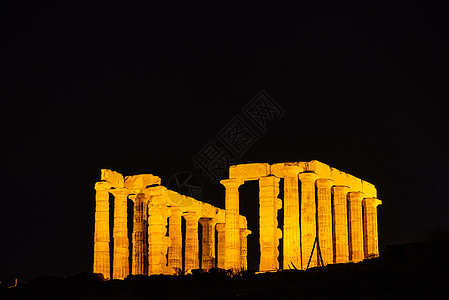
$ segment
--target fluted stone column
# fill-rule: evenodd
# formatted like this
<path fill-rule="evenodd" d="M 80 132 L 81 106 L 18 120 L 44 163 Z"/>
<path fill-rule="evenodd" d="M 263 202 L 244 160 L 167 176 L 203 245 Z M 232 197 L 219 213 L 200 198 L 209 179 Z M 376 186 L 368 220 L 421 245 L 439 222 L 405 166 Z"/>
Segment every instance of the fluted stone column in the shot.
<path fill-rule="evenodd" d="M 334 263 L 347 263 L 349 260 L 349 247 L 347 213 L 347 194 L 349 191 L 349 186 L 333 186 L 332 191 L 334 196 L 333 211 L 333 219 L 334 255 Z"/>
<path fill-rule="evenodd" d="M 322 258 L 325 265 L 333 263 L 333 250 L 332 227 L 332 211 L 331 188 L 333 184 L 333 179 L 326 179 L 320 178 L 316 180 L 317 192 L 317 213 L 318 235 L 318 239 Z"/>
<path fill-rule="evenodd" d="M 298 183 L 298 171 L 294 170 L 290 176 L 284 177 L 284 213 L 283 236 L 283 268 L 286 269 L 301 268 L 301 248 L 300 238 L 301 240 L 300 231 L 300 207 Z"/>
<path fill-rule="evenodd" d="M 133 223 L 132 246 L 133 244 L 132 250 L 133 254 L 132 259 L 132 275 L 139 275 L 141 274 L 146 275 L 148 270 L 147 263 L 148 259 L 147 240 L 147 199 L 144 194 L 140 193 L 134 196 L 130 196 L 130 198 L 134 198 L 134 218 Z"/>
<path fill-rule="evenodd" d="M 267 271 L 271 271 L 279 269 L 278 255 L 279 255 L 278 247 L 280 238 L 282 237 L 282 233 L 278 227 L 277 212 L 282 206 L 282 201 L 277 198 L 279 191 L 279 181 L 280 179 L 274 176 L 267 176 L 259 179 L 259 186 L 260 212 L 259 214 L 260 218 L 259 222 L 260 228 L 260 250 L 261 254 L 260 259 L 260 265 L 259 270 L 262 272 Z"/>
<path fill-rule="evenodd" d="M 363 239 L 363 229 L 362 212 L 362 208 L 363 192 L 349 192 L 348 195 L 348 209 L 349 231 L 349 257 L 352 262 L 358 262 L 364 260 Z"/>
<path fill-rule="evenodd" d="M 202 249 L 201 268 L 207 270 L 215 267 L 215 228 L 216 220 L 209 218 L 202 218 L 198 221 L 202 224 Z"/>
<path fill-rule="evenodd" d="M 192 269 L 199 269 L 199 251 L 198 228 L 198 222 L 200 215 L 196 213 L 188 213 L 183 215 L 186 221 L 186 228 L 185 251 L 185 270 L 186 272 Z"/>
<path fill-rule="evenodd" d="M 94 253 L 93 273 L 102 273 L 105 279 L 110 279 L 110 250 L 109 246 L 110 241 L 109 218 L 109 190 L 111 186 L 108 182 L 98 182 L 95 184 L 96 196 L 95 219 Z"/>
<path fill-rule="evenodd" d="M 364 214 L 363 218 L 364 230 L 364 257 L 367 258 L 375 257 L 379 256 L 378 241 L 378 234 L 377 211 L 377 206 L 382 203 L 379 199 L 375 198 L 365 198 L 363 200 Z"/>
<path fill-rule="evenodd" d="M 317 235 L 316 228 L 316 215 L 315 192 L 315 181 L 318 177 L 317 173 L 311 172 L 298 173 L 298 177 L 301 182 L 301 216 L 300 220 L 301 232 L 301 243 L 302 269 L 306 268 L 313 249 L 314 242 Z M 317 266 L 317 252 L 315 248 L 311 259 L 309 267 L 313 267 Z"/>
<path fill-rule="evenodd" d="M 171 241 L 171 244 L 168 251 L 168 266 L 172 268 L 174 273 L 179 270 L 182 270 L 182 228 L 181 230 L 182 213 L 181 209 L 176 207 L 171 207 L 171 215 L 169 218 L 169 237 Z"/>
<path fill-rule="evenodd" d="M 219 182 L 225 186 L 225 225 L 226 223 L 225 232 L 225 269 L 239 269 L 241 265 L 240 258 L 240 241 L 239 210 L 239 193 L 238 188 L 244 181 L 237 179 L 226 179 Z"/>
<path fill-rule="evenodd" d="M 240 228 L 240 236 L 241 252 L 240 250 L 241 256 L 241 269 L 243 270 L 247 270 L 247 237 L 250 233 L 251 235 L 251 231 L 245 228 Z"/>
<path fill-rule="evenodd" d="M 113 279 L 122 279 L 126 278 L 129 274 L 129 245 L 127 221 L 127 198 L 129 191 L 123 188 L 115 189 L 109 191 L 115 196 L 114 203 L 114 217 L 113 238 L 114 242 L 113 269 Z"/>
<path fill-rule="evenodd" d="M 219 223 L 216 225 L 217 235 L 217 267 L 220 268 L 224 269 L 225 267 L 225 224 L 223 223 Z"/>
<path fill-rule="evenodd" d="M 166 236 L 167 230 L 167 219 L 171 213 L 165 204 L 164 206 L 163 194 L 164 187 L 154 187 L 149 195 L 150 195 L 148 206 L 148 275 L 170 273 L 167 267 L 167 261 L 166 257 L 170 241 L 169 237 Z"/>

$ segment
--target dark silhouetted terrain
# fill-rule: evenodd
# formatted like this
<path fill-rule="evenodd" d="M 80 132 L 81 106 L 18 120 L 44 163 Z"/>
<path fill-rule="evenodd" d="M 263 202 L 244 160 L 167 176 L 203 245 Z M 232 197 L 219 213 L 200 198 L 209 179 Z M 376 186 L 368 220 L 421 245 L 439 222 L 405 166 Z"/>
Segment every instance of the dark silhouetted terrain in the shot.
<path fill-rule="evenodd" d="M 256 274 L 249 272 L 231 277 L 221 270 L 214 270 L 210 273 L 199 273 L 183 276 L 130 276 L 125 280 L 104 281 L 97 274 L 85 273 L 64 278 L 50 277 L 42 277 L 12 288 L 1 287 L 0 299 L 203 299 L 404 299 L 442 299 L 447 298 L 447 289 L 449 262 L 448 256 L 449 234 L 438 234 L 427 242 L 388 246 L 380 257 L 355 264 L 345 264 L 329 265 L 323 268 L 314 268 L 307 271 L 299 271 L 293 270 L 274 273 Z"/>

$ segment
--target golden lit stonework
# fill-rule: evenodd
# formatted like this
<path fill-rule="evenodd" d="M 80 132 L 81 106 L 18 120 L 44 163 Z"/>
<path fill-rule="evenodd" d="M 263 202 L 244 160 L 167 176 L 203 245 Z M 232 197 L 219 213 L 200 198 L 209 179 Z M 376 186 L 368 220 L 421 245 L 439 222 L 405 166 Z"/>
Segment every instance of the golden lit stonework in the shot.
<path fill-rule="evenodd" d="M 260 261 L 259 272 L 279 270 L 279 239 L 283 242 L 283 268 L 304 269 L 324 264 L 354 262 L 378 256 L 377 206 L 381 204 L 374 185 L 330 167 L 318 161 L 310 162 L 278 163 L 274 164 L 258 163 L 234 165 L 229 168 L 229 178 L 221 181 L 225 189 L 225 210 L 170 190 L 163 186 L 159 177 L 149 174 L 123 177 L 120 173 L 105 169 L 101 170 L 101 181 L 95 184 L 96 197 L 94 256 L 94 272 L 103 274 L 106 279 L 122 279 L 131 274 L 177 274 L 183 269 L 187 271 L 200 268 L 209 269 L 214 267 L 244 271 L 247 267 L 247 236 L 252 233 L 247 228 L 246 218 L 239 213 L 239 187 L 247 181 L 259 180 L 259 229 Z M 132 234 L 128 230 L 128 199 L 133 201 L 133 216 Z M 278 211 L 284 209 L 283 229 L 278 228 Z M 284 200 L 279 199 L 279 184 L 282 179 L 284 184 Z M 114 210 L 110 212 L 110 193 L 113 197 Z M 182 217 L 185 221 L 185 238 L 182 233 Z M 202 229 L 202 241 L 198 237 L 199 223 Z M 111 241 L 109 228 L 113 228 Z"/>

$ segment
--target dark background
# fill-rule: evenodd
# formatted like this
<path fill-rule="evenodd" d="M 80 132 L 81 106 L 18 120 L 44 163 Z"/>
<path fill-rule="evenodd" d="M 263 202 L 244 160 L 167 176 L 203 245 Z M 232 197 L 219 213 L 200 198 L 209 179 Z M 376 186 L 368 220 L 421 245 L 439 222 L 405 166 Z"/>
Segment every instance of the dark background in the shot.
<path fill-rule="evenodd" d="M 380 246 L 424 240 L 436 232 L 449 230 L 447 191 L 449 176 L 447 116 L 449 49 L 446 9 L 407 1 L 393 5 L 371 4 L 346 5 L 341 3 L 291 6 L 242 3 L 238 5 L 177 3 L 127 5 L 68 3 L 2 4 L 1 15 L 1 125 L 2 141 L 0 231 L 0 281 L 9 284 L 16 275 L 22 280 L 44 275 L 62 276 L 93 270 L 94 183 L 100 179 L 100 168 L 109 168 L 126 175 L 150 173 L 160 176 L 165 184 L 172 175 L 181 171 L 194 172 L 205 188 L 202 200 L 224 208 L 224 188 L 212 183 L 194 166 L 192 158 L 263 88 L 285 111 L 285 115 L 269 124 L 267 132 L 239 159 L 237 163 L 303 161 L 316 159 L 374 184 L 383 203 L 379 208 Z M 257 212 L 257 202 L 252 200 Z"/>

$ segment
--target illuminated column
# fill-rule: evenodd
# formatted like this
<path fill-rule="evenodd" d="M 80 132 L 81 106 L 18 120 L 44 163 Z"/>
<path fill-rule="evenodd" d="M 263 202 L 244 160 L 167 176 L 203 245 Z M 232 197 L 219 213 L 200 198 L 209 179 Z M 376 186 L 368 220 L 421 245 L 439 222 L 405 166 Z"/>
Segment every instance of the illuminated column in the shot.
<path fill-rule="evenodd" d="M 317 173 L 311 172 L 298 173 L 298 177 L 301 182 L 301 216 L 300 220 L 301 232 L 301 243 L 302 269 L 306 269 L 309 259 L 311 256 L 315 239 L 317 235 L 316 228 L 316 216 L 315 193 L 315 181 L 318 177 Z M 309 267 L 313 267 L 317 266 L 317 252 L 315 248 L 311 259 Z"/>
<path fill-rule="evenodd" d="M 379 199 L 375 198 L 365 198 L 363 201 L 364 213 L 363 217 L 364 233 L 364 257 L 367 258 L 375 257 L 379 256 L 378 241 L 378 235 L 377 212 L 377 206 L 383 203 Z"/>
<path fill-rule="evenodd" d="M 317 192 L 317 213 L 318 235 L 318 239 L 322 258 L 325 265 L 328 264 L 333 263 L 333 251 L 332 228 L 332 213 L 331 192 L 331 188 L 333 184 L 333 179 L 326 179 L 320 178 L 316 180 Z"/>
<path fill-rule="evenodd" d="M 109 194 L 110 184 L 106 182 L 98 182 L 95 184 L 96 196 L 95 221 L 94 252 L 94 256 L 93 273 L 102 273 L 105 279 L 110 279 L 110 252 L 109 245 L 110 241 L 109 222 Z"/>
<path fill-rule="evenodd" d="M 132 250 L 133 254 L 132 259 L 132 274 L 137 275 L 141 274 L 146 275 L 148 270 L 147 265 L 146 266 L 147 261 L 148 251 L 146 247 L 147 227 L 147 209 L 146 199 L 144 194 L 141 193 L 137 195 L 131 195 L 130 198 L 134 198 L 134 219 L 133 223 L 132 246 L 133 244 Z"/>
<path fill-rule="evenodd" d="M 349 260 L 349 246 L 348 233 L 347 210 L 347 194 L 349 191 L 349 186 L 332 186 L 332 192 L 334 196 L 333 211 L 333 223 L 334 251 L 334 263 L 347 263 Z"/>
<path fill-rule="evenodd" d="M 167 218 L 170 214 L 169 210 L 164 203 L 162 192 L 163 192 L 163 187 L 156 187 L 151 190 L 148 205 L 148 275 L 170 273 L 167 267 L 167 261 L 166 257 L 169 244 L 170 246 L 169 237 L 166 237 L 167 229 Z"/>
<path fill-rule="evenodd" d="M 215 227 L 216 221 L 211 218 L 202 218 L 198 221 L 202 224 L 202 264 L 201 268 L 207 270 L 215 267 Z"/>
<path fill-rule="evenodd" d="M 363 192 L 349 192 L 348 195 L 348 209 L 349 231 L 349 254 L 351 262 L 358 262 L 364 260 L 363 241 L 363 231 L 362 210 L 362 206 Z"/>
<path fill-rule="evenodd" d="M 251 231 L 247 229 L 246 220 L 246 218 L 244 224 L 239 224 L 243 227 L 240 228 L 240 242 L 241 250 L 240 248 L 241 262 L 241 269 L 243 270 L 247 270 L 247 237 L 250 233 L 251 235 Z"/>
<path fill-rule="evenodd" d="M 171 215 L 169 218 L 169 237 L 171 241 L 171 244 L 168 251 L 168 266 L 172 268 L 174 273 L 178 270 L 182 270 L 182 232 L 181 228 L 182 214 L 181 208 L 173 207 L 171 209 Z"/>
<path fill-rule="evenodd" d="M 226 179 L 219 182 L 225 186 L 225 259 L 225 269 L 239 269 L 241 265 L 240 258 L 240 241 L 239 210 L 239 193 L 238 188 L 244 181 L 237 179 Z"/>
<path fill-rule="evenodd" d="M 219 223 L 216 225 L 217 233 L 217 267 L 220 268 L 224 269 L 225 267 L 225 224 L 223 223 Z"/>
<path fill-rule="evenodd" d="M 299 199 L 298 178 L 297 176 L 298 172 L 296 169 L 291 175 L 293 176 L 284 177 L 284 213 L 283 236 L 283 268 L 288 269 L 301 268 L 300 220 L 300 208 Z"/>
<path fill-rule="evenodd" d="M 185 251 L 185 270 L 186 272 L 192 269 L 199 269 L 199 251 L 198 228 L 198 222 L 200 215 L 196 213 L 188 213 L 183 215 L 186 221 L 186 228 Z"/>
<path fill-rule="evenodd" d="M 129 191 L 123 188 L 119 188 L 110 190 L 110 192 L 115 196 L 114 203 L 114 217 L 113 238 L 114 242 L 113 269 L 113 279 L 122 279 L 126 278 L 129 274 L 129 244 L 127 222 L 127 198 Z"/>
<path fill-rule="evenodd" d="M 260 228 L 260 265 L 259 270 L 262 272 L 267 271 L 271 271 L 279 269 L 278 255 L 279 255 L 278 247 L 280 238 L 282 237 L 282 233 L 278 227 L 277 212 L 282 206 L 282 201 L 277 198 L 279 191 L 279 181 L 280 179 L 274 176 L 267 176 L 259 179 L 259 184 L 260 218 L 259 222 Z"/>

